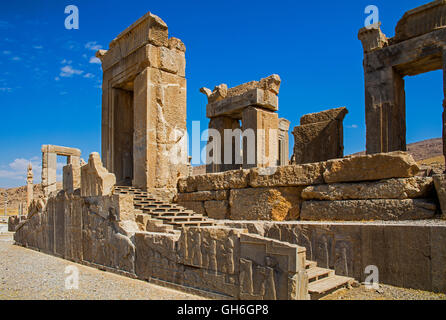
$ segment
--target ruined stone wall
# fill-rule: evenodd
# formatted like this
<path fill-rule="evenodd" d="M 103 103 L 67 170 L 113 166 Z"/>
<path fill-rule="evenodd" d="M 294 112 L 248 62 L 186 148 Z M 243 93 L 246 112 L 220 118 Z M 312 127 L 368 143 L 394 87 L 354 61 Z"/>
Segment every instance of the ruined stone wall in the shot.
<path fill-rule="evenodd" d="M 221 173 L 192 176 L 179 180 L 178 188 L 179 192 L 176 198 L 177 203 L 198 213 L 217 219 L 246 220 L 270 220 L 274 221 L 299 220 L 410 220 L 434 218 L 438 213 L 432 177 L 415 177 L 419 170 L 412 157 L 402 151 L 392 153 L 350 157 L 309 164 L 283 166 L 275 168 L 256 168 L 248 170 L 238 170 Z"/>
<path fill-rule="evenodd" d="M 17 244 L 70 260 L 106 270 L 141 279 L 166 282 L 172 285 L 185 286 L 198 292 L 216 293 L 218 297 L 249 299 L 308 299 L 308 276 L 305 269 L 305 248 L 254 234 L 250 234 L 244 229 L 224 227 L 195 227 L 183 229 L 182 232 L 165 233 L 140 231 L 136 222 L 131 195 L 120 195 L 85 197 L 73 194 L 68 194 L 62 191 L 56 196 L 50 197 L 47 202 L 40 200 L 33 201 L 28 219 L 18 223 L 14 239 Z"/>
<path fill-rule="evenodd" d="M 395 223 L 327 222 L 241 222 L 236 221 L 224 223 L 229 227 L 246 228 L 251 232 L 267 237 L 296 244 L 307 248 L 307 259 L 317 262 L 319 267 L 334 269 L 337 275 L 352 277 L 363 283 L 369 274 L 365 268 L 371 265 L 378 267 L 379 282 L 405 288 L 410 288 L 435 292 L 446 292 L 446 232 L 446 222 L 433 224 L 413 222 Z"/>

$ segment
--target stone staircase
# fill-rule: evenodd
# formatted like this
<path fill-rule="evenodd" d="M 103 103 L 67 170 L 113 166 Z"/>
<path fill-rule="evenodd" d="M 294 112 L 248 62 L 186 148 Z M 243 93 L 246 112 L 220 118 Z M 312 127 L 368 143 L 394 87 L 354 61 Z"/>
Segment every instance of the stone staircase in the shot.
<path fill-rule="evenodd" d="M 342 288 L 349 287 L 356 281 L 352 278 L 343 276 L 335 275 L 335 271 L 330 269 L 318 267 L 317 262 L 313 261 L 307 260 L 305 266 L 307 271 L 309 282 L 308 291 L 312 300 L 316 300 L 337 290 Z"/>
<path fill-rule="evenodd" d="M 134 207 L 141 213 L 137 215 L 137 221 L 145 226 L 147 231 L 158 232 L 179 232 L 183 227 L 198 226 L 214 226 L 220 224 L 218 221 L 209 218 L 178 205 L 164 200 L 158 199 L 152 195 L 135 187 L 121 186 L 114 186 L 114 194 L 128 194 L 133 195 Z M 307 260 L 305 265 L 309 280 L 308 289 L 311 299 L 318 299 L 336 290 L 344 287 L 348 287 L 354 282 L 353 278 L 335 275 L 335 270 L 318 267 L 317 262 Z"/>
<path fill-rule="evenodd" d="M 114 194 L 128 194 L 133 195 L 134 208 L 141 212 L 141 215 L 137 216 L 137 222 L 150 226 L 151 231 L 164 231 L 179 230 L 184 227 L 199 226 L 214 226 L 220 224 L 214 220 L 178 205 L 164 200 L 158 199 L 146 192 L 134 187 L 120 186 L 114 186 Z"/>

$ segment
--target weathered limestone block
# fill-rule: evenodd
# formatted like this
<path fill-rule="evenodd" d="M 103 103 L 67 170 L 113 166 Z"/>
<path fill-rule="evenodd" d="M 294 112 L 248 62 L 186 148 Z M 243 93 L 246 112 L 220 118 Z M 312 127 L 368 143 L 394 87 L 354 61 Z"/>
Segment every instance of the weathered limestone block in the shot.
<path fill-rule="evenodd" d="M 208 191 L 216 190 L 235 189 L 244 188 L 248 186 L 249 170 L 234 170 L 221 173 L 208 174 L 204 175 L 190 176 L 186 178 L 179 179 L 178 187 L 180 192 L 185 193 L 185 192 Z"/>
<path fill-rule="evenodd" d="M 446 26 L 445 13 L 445 9 L 446 5 L 444 1 L 440 0 L 441 1 L 436 0 L 406 12 L 396 25 L 394 41 L 399 42 L 425 34 L 435 30 L 443 28 Z"/>
<path fill-rule="evenodd" d="M 83 209 L 82 218 L 82 252 L 83 260 L 91 263 L 125 271 L 131 273 L 135 273 L 135 246 L 128 235 L 118 232 L 124 229 L 120 228 L 118 223 L 102 217 L 94 213 L 94 210 L 90 210 L 90 206 L 86 205 Z"/>
<path fill-rule="evenodd" d="M 367 53 L 375 50 L 380 49 L 387 45 L 388 45 L 388 39 L 384 33 L 383 34 L 380 27 L 382 22 L 379 22 L 373 26 L 361 28 L 358 34 L 358 39 L 361 40 L 364 52 Z"/>
<path fill-rule="evenodd" d="M 227 200 L 229 194 L 228 190 L 218 190 L 216 191 L 201 191 L 190 193 L 179 193 L 176 198 L 176 201 L 180 202 L 189 201 L 198 201 L 219 200 Z"/>
<path fill-rule="evenodd" d="M 177 204 L 184 207 L 185 208 L 193 211 L 198 214 L 206 215 L 206 210 L 205 210 L 203 201 L 178 201 Z"/>
<path fill-rule="evenodd" d="M 299 299 L 304 300 L 309 298 L 308 293 L 308 276 L 305 270 L 305 248 L 256 235 L 244 233 L 240 235 L 240 242 L 241 246 L 240 255 L 240 299 L 273 300 L 294 300 Z"/>
<path fill-rule="evenodd" d="M 301 199 L 300 194 L 303 188 L 299 187 L 279 187 L 275 188 L 258 188 L 236 189 L 230 191 L 229 203 L 230 205 L 230 220 L 272 220 L 276 221 L 293 220 L 297 220 L 300 215 L 300 211 Z"/>
<path fill-rule="evenodd" d="M 88 208 L 89 212 L 100 216 L 105 219 L 110 219 L 113 221 L 135 220 L 137 211 L 134 208 L 132 195 L 116 194 L 110 196 L 106 196 L 85 197 L 85 203 Z"/>
<path fill-rule="evenodd" d="M 135 235 L 136 260 L 135 267 L 135 273 L 139 279 L 148 280 L 152 277 L 179 284 L 183 284 L 184 266 L 178 263 L 175 246 L 178 239 L 178 235 L 162 233 L 138 232 Z"/>
<path fill-rule="evenodd" d="M 390 178 L 406 178 L 411 177 L 417 174 L 419 170 L 417 163 L 413 160 L 412 156 L 404 152 L 398 151 L 394 152 L 368 155 L 346 157 L 342 159 L 327 160 L 323 176 L 326 183 L 345 182 L 380 180 Z"/>
<path fill-rule="evenodd" d="M 305 200 L 343 200 L 366 199 L 389 199 L 430 198 L 433 194 L 433 181 L 431 177 L 414 177 L 407 178 L 383 180 L 374 182 L 345 183 L 325 184 L 306 187 L 302 192 L 302 198 Z"/>
<path fill-rule="evenodd" d="M 81 174 L 80 165 L 69 164 L 63 167 L 63 188 L 65 192 L 70 194 L 74 192 L 74 190 L 79 189 L 81 185 Z"/>
<path fill-rule="evenodd" d="M 438 197 L 439 202 L 442 213 L 442 218 L 446 220 L 446 177 L 443 173 L 442 175 L 434 175 L 433 177 L 436 193 Z"/>
<path fill-rule="evenodd" d="M 56 182 L 57 182 L 57 153 L 51 153 L 44 151 L 46 146 L 42 146 L 42 185 L 44 196 L 47 197 L 53 192 L 57 190 Z"/>
<path fill-rule="evenodd" d="M 116 64 L 120 60 L 126 57 L 139 48 L 147 44 L 151 44 L 158 47 L 160 46 L 167 47 L 169 46 L 168 33 L 168 28 L 165 22 L 159 17 L 148 12 L 118 35 L 109 45 L 110 49 L 108 50 L 102 50 L 97 54 L 101 56 L 103 65 L 103 71 L 107 70 Z"/>
<path fill-rule="evenodd" d="M 96 151 L 90 154 L 88 164 L 83 166 L 81 169 L 81 195 L 86 197 L 91 196 L 101 196 L 110 195 L 116 182 L 116 178 L 114 174 L 108 172 L 103 166 L 99 155 Z"/>
<path fill-rule="evenodd" d="M 142 189 L 163 188 L 171 188 L 175 187 L 180 176 L 187 176 L 186 123 L 186 82 L 185 78 L 154 68 L 145 68 L 134 80 L 134 110 L 135 116 L 133 142 L 133 185 Z"/>
<path fill-rule="evenodd" d="M 208 217 L 214 219 L 227 219 L 229 216 L 229 204 L 227 200 L 218 201 L 212 200 L 208 201 L 205 201 L 204 204 L 205 209 Z"/>
<path fill-rule="evenodd" d="M 198 228 L 194 227 L 184 229 L 178 241 L 178 261 L 188 267 L 186 268 L 184 276 L 184 284 L 189 286 L 221 293 L 238 298 L 239 292 L 239 288 L 237 284 L 238 276 L 240 269 L 240 235 L 244 230 L 218 227 L 204 227 Z"/>
<path fill-rule="evenodd" d="M 254 168 L 250 170 L 249 179 L 249 185 L 252 187 L 268 187 L 291 186 L 301 186 L 325 183 L 324 182 L 322 174 L 325 168 L 325 162 L 316 163 L 299 165 L 291 165 L 274 168 L 273 173 L 270 173 L 271 169 L 269 168 Z"/>
<path fill-rule="evenodd" d="M 288 130 L 289 132 L 290 121 L 284 118 L 279 118 L 278 129 L 278 144 L 279 149 L 278 156 L 278 165 L 281 166 L 289 165 L 289 135 Z"/>
<path fill-rule="evenodd" d="M 277 113 L 253 106 L 249 106 L 242 111 L 242 129 L 246 136 L 243 143 L 243 168 L 246 169 L 254 167 L 276 167 L 278 164 L 278 156 L 279 146 L 278 133 L 279 119 Z M 253 138 L 248 138 L 253 135 Z"/>
<path fill-rule="evenodd" d="M 300 120 L 300 126 L 295 127 L 293 131 L 294 139 L 294 163 L 299 164 L 316 162 L 339 158 L 343 158 L 343 119 L 348 112 L 345 107 L 343 107 L 305 115 Z"/>
<path fill-rule="evenodd" d="M 236 114 L 240 114 L 243 109 L 250 106 L 260 106 L 269 110 L 276 111 L 278 110 L 278 94 L 281 81 L 279 75 L 272 75 L 259 81 L 253 81 L 231 88 L 228 90 L 225 84 L 216 87 L 212 92 L 206 88 L 202 88 L 200 91 L 206 94 L 208 98 L 208 102 L 206 114 L 208 118 L 211 118 L 224 115 Z"/>
<path fill-rule="evenodd" d="M 54 249 L 54 228 L 50 225 L 54 226 L 53 212 L 46 213 L 48 209 L 46 198 L 33 200 L 30 206 L 27 219 L 22 221 L 17 225 L 14 236 L 14 241 L 17 243 L 26 247 L 37 248 L 42 251 L 52 253 Z"/>
<path fill-rule="evenodd" d="M 328 201 L 303 201 L 300 215 L 302 220 L 349 221 L 378 220 L 410 220 L 429 219 L 434 218 L 437 209 L 435 203 L 429 200 L 421 199 L 407 199 L 403 200 L 389 199 L 378 199 L 374 200 L 350 200 Z"/>

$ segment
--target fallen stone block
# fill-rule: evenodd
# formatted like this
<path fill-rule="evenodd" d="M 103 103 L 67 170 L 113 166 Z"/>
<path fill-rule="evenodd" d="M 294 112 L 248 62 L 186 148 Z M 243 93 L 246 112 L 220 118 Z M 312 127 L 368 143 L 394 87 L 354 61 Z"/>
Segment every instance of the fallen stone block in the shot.
<path fill-rule="evenodd" d="M 347 182 L 381 180 L 391 178 L 406 178 L 414 176 L 418 173 L 419 169 L 418 165 L 410 155 L 405 152 L 399 151 L 394 152 L 374 154 L 370 155 L 352 156 L 339 159 L 330 160 L 326 162 L 325 170 L 323 176 L 326 183 Z"/>
<path fill-rule="evenodd" d="M 430 198 L 433 194 L 433 181 L 431 177 L 414 177 L 407 178 L 383 180 L 374 182 L 346 183 L 326 184 L 306 187 L 302 192 L 302 198 L 305 200 L 348 200 L 371 199 L 397 199 Z"/>
<path fill-rule="evenodd" d="M 249 177 L 249 185 L 254 188 L 261 187 L 270 187 L 293 186 L 305 186 L 324 183 L 322 174 L 324 169 L 324 163 L 322 162 L 309 164 L 283 166 L 272 168 L 252 168 Z"/>
<path fill-rule="evenodd" d="M 302 220 L 323 221 L 352 221 L 375 220 L 417 220 L 434 218 L 437 209 L 435 204 L 431 201 L 424 199 L 408 199 L 402 200 L 390 199 L 379 199 L 375 200 L 350 200 L 328 201 L 303 201 L 300 215 Z"/>
<path fill-rule="evenodd" d="M 275 221 L 296 220 L 299 218 L 301 200 L 300 195 L 302 188 L 294 187 L 280 187 L 278 188 L 252 188 L 231 190 L 229 199 L 230 209 L 230 219 L 235 220 L 271 220 Z"/>

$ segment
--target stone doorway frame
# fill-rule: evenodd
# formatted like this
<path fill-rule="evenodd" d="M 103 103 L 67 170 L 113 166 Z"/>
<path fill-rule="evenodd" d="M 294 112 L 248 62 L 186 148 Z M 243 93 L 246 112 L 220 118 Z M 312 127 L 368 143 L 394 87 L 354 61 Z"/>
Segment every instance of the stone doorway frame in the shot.
<path fill-rule="evenodd" d="M 446 19 L 444 15 L 446 8 L 444 1 L 435 1 L 407 12 L 397 24 L 395 37 L 387 38 L 381 31 L 379 23 L 359 30 L 358 38 L 362 41 L 364 52 L 364 62 L 366 131 L 366 150 L 367 154 L 396 151 L 401 150 L 406 152 L 406 113 L 404 76 L 412 76 L 437 70 L 443 70 L 444 77 L 443 86 L 446 94 Z M 443 152 L 446 153 L 446 117 L 445 113 L 446 103 L 444 98 L 443 103 Z"/>

